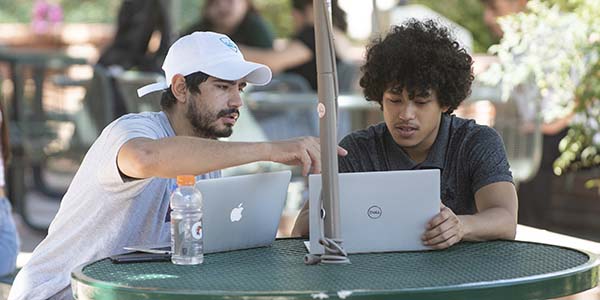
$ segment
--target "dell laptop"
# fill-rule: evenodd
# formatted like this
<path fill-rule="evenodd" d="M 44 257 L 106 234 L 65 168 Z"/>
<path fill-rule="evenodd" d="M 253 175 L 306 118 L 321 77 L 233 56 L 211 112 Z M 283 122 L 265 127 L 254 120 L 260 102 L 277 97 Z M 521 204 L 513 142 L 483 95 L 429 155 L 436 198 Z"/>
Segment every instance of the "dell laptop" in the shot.
<path fill-rule="evenodd" d="M 402 171 L 346 173 L 339 174 L 339 184 L 340 218 L 343 243 L 343 248 L 349 253 L 357 253 L 428 250 L 422 243 L 421 238 L 426 229 L 426 224 L 436 215 L 440 212 L 440 170 L 407 170 Z M 320 200 L 321 192 L 321 175 L 309 175 L 309 182 L 310 254 L 323 254 L 324 248 L 317 242 L 322 235 L 321 208 Z"/>

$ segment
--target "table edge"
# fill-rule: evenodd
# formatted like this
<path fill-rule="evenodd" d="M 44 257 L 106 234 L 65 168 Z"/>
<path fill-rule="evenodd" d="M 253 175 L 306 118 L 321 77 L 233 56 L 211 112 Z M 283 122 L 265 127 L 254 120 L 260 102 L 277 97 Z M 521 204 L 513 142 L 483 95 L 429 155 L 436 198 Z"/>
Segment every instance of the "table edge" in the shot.
<path fill-rule="evenodd" d="M 561 246 L 528 241 L 510 241 L 512 242 L 543 245 L 584 253 L 589 257 L 588 261 L 581 265 L 572 268 L 551 273 L 494 281 L 486 281 L 448 286 L 434 287 L 411 288 L 383 290 L 353 290 L 347 291 L 354 294 L 353 298 L 360 296 L 371 298 L 376 297 L 392 297 L 398 299 L 402 295 L 410 296 L 410 299 L 432 299 L 428 297 L 437 297 L 451 293 L 472 297 L 471 293 L 482 293 L 486 295 L 510 287 L 518 286 L 525 287 L 537 284 L 546 285 L 554 285 L 559 282 L 567 282 L 573 276 L 589 276 L 595 280 L 590 281 L 590 285 L 571 287 L 572 290 L 578 292 L 596 287 L 599 283 L 600 255 L 585 250 Z M 314 294 L 325 293 L 329 298 L 338 296 L 337 292 L 312 290 L 294 291 L 211 291 L 201 292 L 189 290 L 171 290 L 146 288 L 143 293 L 153 295 L 167 294 L 171 296 L 188 296 L 193 295 L 197 297 L 220 297 L 224 298 L 245 296 L 243 298 L 264 297 L 282 297 L 292 299 L 314 299 Z M 83 269 L 88 265 L 103 259 L 82 263 L 71 272 L 71 283 L 78 285 L 75 289 L 82 285 L 97 288 L 107 288 L 113 291 L 136 293 L 142 292 L 139 288 L 133 288 L 128 286 L 113 284 L 107 284 L 98 280 L 91 278 L 83 273 Z M 543 298 L 552 298 L 567 295 L 558 293 Z M 497 299 L 505 299 L 504 295 Z M 433 296 L 423 296 L 429 294 Z"/>

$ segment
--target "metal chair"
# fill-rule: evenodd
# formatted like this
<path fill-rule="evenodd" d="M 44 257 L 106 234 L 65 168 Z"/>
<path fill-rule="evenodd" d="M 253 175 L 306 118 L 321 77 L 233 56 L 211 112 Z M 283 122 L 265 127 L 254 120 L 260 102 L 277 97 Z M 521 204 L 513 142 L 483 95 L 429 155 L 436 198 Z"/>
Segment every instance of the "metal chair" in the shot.
<path fill-rule="evenodd" d="M 112 95 L 109 82 L 104 69 L 98 66 L 92 66 L 94 77 L 90 79 L 72 79 L 63 72 L 49 78 L 54 91 L 55 102 L 61 102 L 64 97 L 63 91 L 76 87 L 85 88 L 87 97 L 83 99 L 83 104 L 81 108 L 74 112 L 63 107 L 64 102 L 55 107 L 45 110 L 43 120 L 25 120 L 21 122 L 11 122 L 11 143 L 13 147 L 13 159 L 7 178 L 9 189 L 9 195 L 14 204 L 15 211 L 21 215 L 24 222 L 28 227 L 42 232 L 47 230 L 47 225 L 34 222 L 31 207 L 28 203 L 32 192 L 36 192 L 46 199 L 60 201 L 68 185 L 68 178 L 72 177 L 88 149 L 99 134 L 102 125 L 108 123 L 112 115 Z M 71 131 L 64 129 L 70 127 Z"/>
<path fill-rule="evenodd" d="M 161 111 L 160 103 L 161 93 L 152 93 L 140 98 L 137 94 L 137 89 L 147 84 L 153 83 L 163 78 L 162 74 L 150 72 L 128 71 L 115 75 L 115 87 L 123 100 L 125 105 L 125 109 L 127 113 L 133 113 L 147 111 Z"/>
<path fill-rule="evenodd" d="M 247 90 L 248 93 L 259 92 L 308 92 L 313 90 L 310 85 L 306 79 L 299 75 L 294 73 L 282 73 L 274 76 L 270 82 L 266 85 L 262 86 L 251 85 Z"/>
<path fill-rule="evenodd" d="M 340 93 L 352 93 L 357 92 L 360 88 L 357 81 L 358 77 L 360 73 L 360 66 L 356 64 L 349 62 L 341 61 L 341 60 L 337 62 L 337 66 L 338 84 Z"/>
<path fill-rule="evenodd" d="M 284 109 L 270 109 L 266 110 L 250 108 L 248 109 L 263 131 L 268 140 L 274 140 L 285 139 L 302 136 L 319 136 L 318 120 L 316 111 L 317 101 L 316 94 L 305 79 L 299 75 L 295 74 L 284 74 L 275 75 L 270 83 L 264 86 L 253 86 L 247 92 L 247 96 L 251 97 L 253 93 L 264 92 L 293 93 L 306 93 L 309 98 L 314 93 L 314 105 L 295 107 L 291 105 L 287 105 Z M 286 99 L 282 97 L 281 102 L 285 103 Z M 307 101 L 312 100 L 308 98 Z"/>

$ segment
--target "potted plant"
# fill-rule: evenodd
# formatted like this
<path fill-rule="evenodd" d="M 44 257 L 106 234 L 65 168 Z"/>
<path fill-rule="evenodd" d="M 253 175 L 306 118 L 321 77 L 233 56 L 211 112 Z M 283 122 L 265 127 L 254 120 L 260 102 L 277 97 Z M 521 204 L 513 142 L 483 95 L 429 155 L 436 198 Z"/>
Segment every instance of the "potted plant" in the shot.
<path fill-rule="evenodd" d="M 542 117 L 546 122 L 571 116 L 568 133 L 561 141 L 559 147 L 561 154 L 554 163 L 554 173 L 560 175 L 566 172 L 600 167 L 600 0 L 531 0 L 528 4 L 528 11 L 504 17 L 498 20 L 505 34 L 500 43 L 491 47 L 490 52 L 498 56 L 498 62 L 490 67 L 480 78 L 484 83 L 501 85 L 503 98 L 507 99 L 510 93 L 515 87 L 528 81 L 533 81 L 544 101 Z M 600 188 L 600 178 L 587 181 L 586 186 Z"/>

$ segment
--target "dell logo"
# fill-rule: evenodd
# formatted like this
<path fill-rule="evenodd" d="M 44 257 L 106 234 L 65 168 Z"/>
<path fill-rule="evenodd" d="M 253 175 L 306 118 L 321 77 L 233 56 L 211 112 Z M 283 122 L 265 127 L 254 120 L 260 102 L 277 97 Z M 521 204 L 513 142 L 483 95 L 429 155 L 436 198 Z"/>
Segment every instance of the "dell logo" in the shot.
<path fill-rule="evenodd" d="M 382 213 L 382 209 L 378 206 L 374 205 L 374 206 L 369 207 L 367 211 L 367 215 L 372 219 L 377 219 L 381 217 Z"/>

